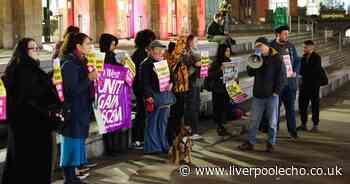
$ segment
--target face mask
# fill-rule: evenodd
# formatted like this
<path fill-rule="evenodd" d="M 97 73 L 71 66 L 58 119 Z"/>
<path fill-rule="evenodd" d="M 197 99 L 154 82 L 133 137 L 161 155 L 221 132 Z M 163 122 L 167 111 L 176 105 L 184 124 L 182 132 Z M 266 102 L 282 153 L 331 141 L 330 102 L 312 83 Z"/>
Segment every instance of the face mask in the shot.
<path fill-rule="evenodd" d="M 255 51 L 255 55 L 261 57 L 262 53 L 261 55 L 261 49 L 260 48 L 256 48 Z"/>

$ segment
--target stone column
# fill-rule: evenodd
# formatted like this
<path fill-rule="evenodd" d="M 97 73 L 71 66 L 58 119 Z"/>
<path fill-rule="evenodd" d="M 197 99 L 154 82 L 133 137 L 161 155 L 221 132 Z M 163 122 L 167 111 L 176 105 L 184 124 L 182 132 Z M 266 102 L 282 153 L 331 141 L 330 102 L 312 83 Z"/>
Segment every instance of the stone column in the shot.
<path fill-rule="evenodd" d="M 0 48 L 12 48 L 14 45 L 13 34 L 13 30 L 12 11 L 11 0 L 1 0 L 0 3 L 0 26 L 2 30 L 0 32 Z"/>
<path fill-rule="evenodd" d="M 231 0 L 231 15 L 236 18 L 239 19 L 240 17 L 240 9 L 241 11 L 240 6 L 240 0 Z"/>
<path fill-rule="evenodd" d="M 268 0 L 258 0 L 260 1 L 256 1 L 256 21 L 259 22 L 260 22 L 260 18 L 265 18 L 267 13 L 268 5 Z"/>
<path fill-rule="evenodd" d="M 298 16 L 298 0 L 290 0 L 289 3 L 289 10 L 290 12 L 289 11 L 290 14 L 288 15 L 293 16 Z"/>
<path fill-rule="evenodd" d="M 195 1 L 191 1 L 190 7 L 190 15 L 189 19 L 191 26 L 191 32 L 197 36 L 201 37 L 205 36 L 206 31 L 205 28 L 205 21 L 206 23 L 205 16 L 205 0 L 199 0 Z"/>
<path fill-rule="evenodd" d="M 151 0 L 151 26 L 150 28 L 154 31 L 158 38 L 160 37 L 160 20 L 159 22 L 160 16 L 160 1 L 163 1 L 161 0 Z"/>
<path fill-rule="evenodd" d="M 96 4 L 98 0 L 89 0 L 90 14 L 90 36 L 93 40 L 93 42 L 98 42 L 98 37 L 96 33 L 97 26 L 96 28 L 97 21 L 96 18 L 97 20 L 96 11 Z"/>
<path fill-rule="evenodd" d="M 16 41 L 24 37 L 30 37 L 36 40 L 39 45 L 41 44 L 42 38 L 42 31 L 43 33 L 42 22 L 43 19 L 42 14 L 42 1 L 40 0 L 12 0 L 12 8 L 13 12 L 12 13 L 13 19 L 11 23 L 13 24 L 13 30 L 14 36 Z"/>

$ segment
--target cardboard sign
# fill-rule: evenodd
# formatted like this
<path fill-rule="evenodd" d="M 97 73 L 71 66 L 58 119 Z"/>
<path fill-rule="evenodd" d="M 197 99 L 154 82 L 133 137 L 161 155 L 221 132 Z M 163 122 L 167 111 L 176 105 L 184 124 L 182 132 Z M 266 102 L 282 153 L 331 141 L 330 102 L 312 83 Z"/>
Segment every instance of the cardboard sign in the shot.
<path fill-rule="evenodd" d="M 6 97 L 6 89 L 4 84 L 2 80 L 0 80 L 0 120 L 5 120 L 7 119 L 6 104 L 7 104 Z"/>
<path fill-rule="evenodd" d="M 205 78 L 208 77 L 209 65 L 209 51 L 202 51 L 201 54 L 201 63 L 200 76 L 201 78 Z"/>
<path fill-rule="evenodd" d="M 226 84 L 226 89 L 230 97 L 233 101 L 235 103 L 241 103 L 247 100 L 248 95 L 244 93 L 239 85 L 235 80 L 232 80 L 227 83 Z"/>
<path fill-rule="evenodd" d="M 223 83 L 225 84 L 229 82 L 229 81 L 236 80 L 238 77 L 238 72 L 239 74 L 238 67 L 238 63 L 232 62 L 224 62 L 223 65 L 224 68 L 223 73 Z"/>
<path fill-rule="evenodd" d="M 96 53 L 92 52 L 90 52 L 87 54 L 87 59 L 88 61 L 87 65 L 89 73 L 90 72 L 92 72 L 96 70 L 96 62 L 97 58 L 96 57 Z"/>
<path fill-rule="evenodd" d="M 114 50 L 115 56 L 116 61 L 121 64 L 125 67 L 129 69 L 128 70 L 126 81 L 129 85 L 130 86 L 132 86 L 133 81 L 136 75 L 136 67 L 134 63 L 131 58 L 127 52 L 118 50 Z"/>
<path fill-rule="evenodd" d="M 102 71 L 103 73 L 104 67 L 105 53 L 98 52 L 96 55 L 96 59 L 94 65 L 95 63 L 95 67 L 98 73 L 100 74 Z"/>
<path fill-rule="evenodd" d="M 61 102 L 65 101 L 64 100 L 63 87 L 63 81 L 60 60 L 59 58 L 55 58 L 53 61 L 53 78 L 58 95 Z"/>
<path fill-rule="evenodd" d="M 289 78 L 293 77 L 293 73 L 294 73 L 291 61 L 290 55 L 283 55 L 283 61 L 285 65 L 286 68 L 287 78 Z"/>
<path fill-rule="evenodd" d="M 154 65 L 154 69 L 158 77 L 159 82 L 160 92 L 168 91 L 170 83 L 170 72 L 168 64 L 169 63 L 165 60 L 161 60 L 163 61 L 155 62 Z"/>

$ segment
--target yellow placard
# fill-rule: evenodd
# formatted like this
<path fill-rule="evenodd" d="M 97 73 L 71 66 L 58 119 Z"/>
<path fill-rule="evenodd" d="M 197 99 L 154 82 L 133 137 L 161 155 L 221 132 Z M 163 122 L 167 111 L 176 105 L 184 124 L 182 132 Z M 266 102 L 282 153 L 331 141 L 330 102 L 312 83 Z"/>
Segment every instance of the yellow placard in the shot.
<path fill-rule="evenodd" d="M 63 81 L 61 69 L 60 63 L 60 59 L 58 58 L 57 58 L 53 60 L 53 79 L 55 83 L 62 83 Z"/>
<path fill-rule="evenodd" d="M 243 93 L 242 89 L 241 88 L 237 82 L 233 80 L 232 80 L 227 83 L 226 84 L 226 89 L 230 97 L 232 98 L 239 94 Z"/>
<path fill-rule="evenodd" d="M 6 89 L 4 84 L 2 80 L 0 80 L 0 96 L 2 97 L 6 97 Z"/>

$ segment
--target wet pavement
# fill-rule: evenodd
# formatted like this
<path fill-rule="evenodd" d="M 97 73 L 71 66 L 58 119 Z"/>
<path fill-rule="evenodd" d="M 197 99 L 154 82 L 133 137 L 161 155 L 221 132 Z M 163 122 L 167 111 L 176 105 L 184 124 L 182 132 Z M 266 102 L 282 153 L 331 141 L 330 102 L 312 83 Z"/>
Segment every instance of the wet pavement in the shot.
<path fill-rule="evenodd" d="M 349 158 L 350 146 L 350 84 L 349 82 L 328 97 L 321 99 L 320 128 L 320 133 L 300 132 L 298 140 L 294 140 L 288 139 L 286 129 L 285 122 L 281 122 L 281 129 L 278 136 L 278 142 L 274 153 L 265 153 L 265 146 L 266 134 L 262 133 L 258 135 L 259 143 L 256 147 L 256 151 L 242 152 L 236 148 L 243 142 L 245 136 L 240 136 L 237 131 L 238 124 L 249 124 L 249 120 L 243 121 L 234 121 L 226 124 L 233 136 L 221 137 L 217 136 L 214 125 L 208 120 L 201 121 L 201 133 L 205 139 L 194 142 L 193 153 L 193 166 L 189 176 L 181 176 L 178 167 L 169 163 L 167 159 L 167 155 L 143 155 L 142 151 L 138 150 L 131 150 L 116 157 L 105 157 L 94 160 L 99 164 L 98 167 L 92 170 L 89 177 L 83 181 L 93 184 L 163 184 L 167 183 L 178 184 L 188 183 L 211 184 L 249 184 L 253 183 L 264 184 L 276 183 L 285 184 L 344 184 L 349 183 L 350 157 Z M 266 176 L 252 176 L 238 175 L 239 169 L 260 167 L 264 167 L 273 174 L 272 168 L 280 168 L 285 169 L 293 167 L 296 168 L 305 168 L 298 171 L 293 172 L 294 176 L 284 176 L 280 175 Z M 203 167 L 222 168 L 226 169 L 222 176 L 214 171 L 210 172 L 205 176 L 200 176 L 194 172 L 204 168 Z M 341 172 L 341 176 L 325 176 L 338 174 L 335 169 Z M 61 184 L 63 180 L 57 180 L 54 184 Z M 307 176 L 301 176 L 305 170 L 309 175 Z M 312 174 L 319 174 L 322 176 L 312 176 Z M 322 167 L 322 170 L 313 168 Z M 56 174 L 61 177 L 61 172 Z M 236 168 L 228 171 L 234 166 Z M 311 121 L 308 126 L 311 127 Z"/>

